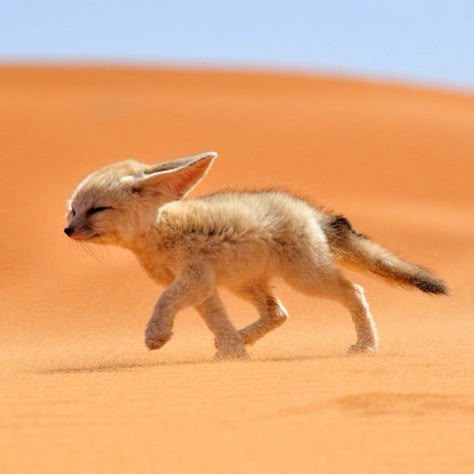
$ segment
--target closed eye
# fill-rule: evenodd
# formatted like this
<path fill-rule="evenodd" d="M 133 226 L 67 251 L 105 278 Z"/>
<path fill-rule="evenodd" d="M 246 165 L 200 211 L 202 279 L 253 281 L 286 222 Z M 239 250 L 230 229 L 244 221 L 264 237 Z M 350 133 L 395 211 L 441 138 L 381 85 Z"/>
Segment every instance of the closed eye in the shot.
<path fill-rule="evenodd" d="M 99 207 L 95 207 L 89 208 L 86 212 L 86 216 L 90 216 L 103 211 L 112 209 L 112 207 L 108 206 L 97 206 Z"/>

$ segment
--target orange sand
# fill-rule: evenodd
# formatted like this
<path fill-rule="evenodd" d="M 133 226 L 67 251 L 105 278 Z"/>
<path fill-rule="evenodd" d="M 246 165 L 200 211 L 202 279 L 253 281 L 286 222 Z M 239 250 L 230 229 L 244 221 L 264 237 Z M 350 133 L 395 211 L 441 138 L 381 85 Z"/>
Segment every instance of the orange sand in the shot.
<path fill-rule="evenodd" d="M 474 96 L 347 80 L 282 75 L 127 69 L 4 68 L 0 68 L 1 247 L 0 473 L 344 473 L 473 473 L 474 405 L 474 302 Z M 143 329 L 159 290 L 149 281 L 131 255 L 118 249 L 93 249 L 96 259 L 62 235 L 65 200 L 84 174 L 107 163 L 131 156 L 148 162 L 215 149 L 221 156 L 197 192 L 202 193 L 225 187 L 283 185 L 348 215 L 356 228 L 414 261 L 431 267 L 451 285 L 452 297 L 437 298 L 392 287 L 364 275 L 350 275 L 364 286 L 380 329 L 381 353 L 374 357 L 344 357 L 355 336 L 349 316 L 340 306 L 298 295 L 282 285 L 279 294 L 291 313 L 290 321 L 251 349 L 252 362 L 212 363 L 212 337 L 192 309 L 179 315 L 174 339 L 159 352 L 147 352 L 142 341 Z M 256 317 L 248 305 L 224 294 L 234 321 L 240 326 Z"/>

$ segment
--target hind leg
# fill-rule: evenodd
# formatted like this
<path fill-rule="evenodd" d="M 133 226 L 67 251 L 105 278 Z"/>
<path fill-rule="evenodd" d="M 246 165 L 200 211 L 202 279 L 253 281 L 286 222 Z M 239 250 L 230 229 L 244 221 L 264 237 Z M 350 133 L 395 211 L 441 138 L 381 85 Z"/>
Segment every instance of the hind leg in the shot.
<path fill-rule="evenodd" d="M 279 300 L 273 296 L 267 283 L 261 282 L 256 282 L 236 291 L 238 295 L 250 302 L 256 307 L 260 315 L 259 319 L 253 323 L 239 330 L 242 340 L 246 344 L 253 344 L 259 339 L 269 332 L 275 329 L 284 323 L 288 318 L 288 314 L 286 310 Z"/>
<path fill-rule="evenodd" d="M 362 287 L 345 280 L 342 290 L 342 294 L 339 297 L 339 301 L 348 308 L 351 313 L 352 319 L 356 330 L 357 338 L 356 343 L 349 348 L 349 353 L 366 352 L 376 352 L 378 349 L 378 336 L 376 326 Z"/>
<path fill-rule="evenodd" d="M 208 327 L 215 336 L 215 346 L 217 350 L 215 357 L 218 360 L 223 359 L 248 358 L 242 339 L 239 333 L 234 327 L 228 317 L 224 305 L 216 291 L 211 296 L 200 304 L 195 306 L 198 312 L 200 313 Z"/>
<path fill-rule="evenodd" d="M 286 275 L 288 283 L 297 289 L 309 295 L 319 296 L 337 301 L 347 308 L 351 315 L 356 332 L 357 338 L 356 343 L 349 348 L 349 352 L 376 352 L 378 349 L 378 337 L 375 323 L 368 304 L 365 297 L 363 288 L 349 281 L 336 267 L 327 268 L 312 268 L 306 261 L 306 267 L 304 272 L 299 274 L 296 272 Z"/>

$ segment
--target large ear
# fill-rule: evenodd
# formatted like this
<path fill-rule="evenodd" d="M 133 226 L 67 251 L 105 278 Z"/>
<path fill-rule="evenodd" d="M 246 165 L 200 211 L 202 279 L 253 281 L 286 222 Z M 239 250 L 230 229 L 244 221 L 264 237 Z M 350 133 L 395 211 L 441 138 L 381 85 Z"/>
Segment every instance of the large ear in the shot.
<path fill-rule="evenodd" d="M 153 165 L 145 169 L 144 174 L 134 185 L 139 189 L 154 192 L 161 194 L 167 194 L 179 199 L 183 198 L 187 194 L 203 179 L 213 162 L 217 157 L 217 153 L 213 152 L 207 152 L 194 156 L 172 160 Z"/>

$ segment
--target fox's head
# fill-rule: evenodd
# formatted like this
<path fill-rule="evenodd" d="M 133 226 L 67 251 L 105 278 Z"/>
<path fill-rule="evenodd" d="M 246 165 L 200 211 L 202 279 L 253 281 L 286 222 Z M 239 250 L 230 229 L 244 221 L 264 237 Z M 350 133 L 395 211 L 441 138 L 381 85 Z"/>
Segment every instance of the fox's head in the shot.
<path fill-rule="evenodd" d="M 217 155 L 213 152 L 207 152 L 199 155 L 162 162 L 155 165 L 148 165 L 132 160 L 115 163 L 91 173 L 77 186 L 68 202 L 67 217 L 67 227 L 63 230 L 71 239 L 98 243 L 128 246 L 155 221 L 159 207 L 169 202 L 181 199 L 193 189 L 204 177 Z"/>

